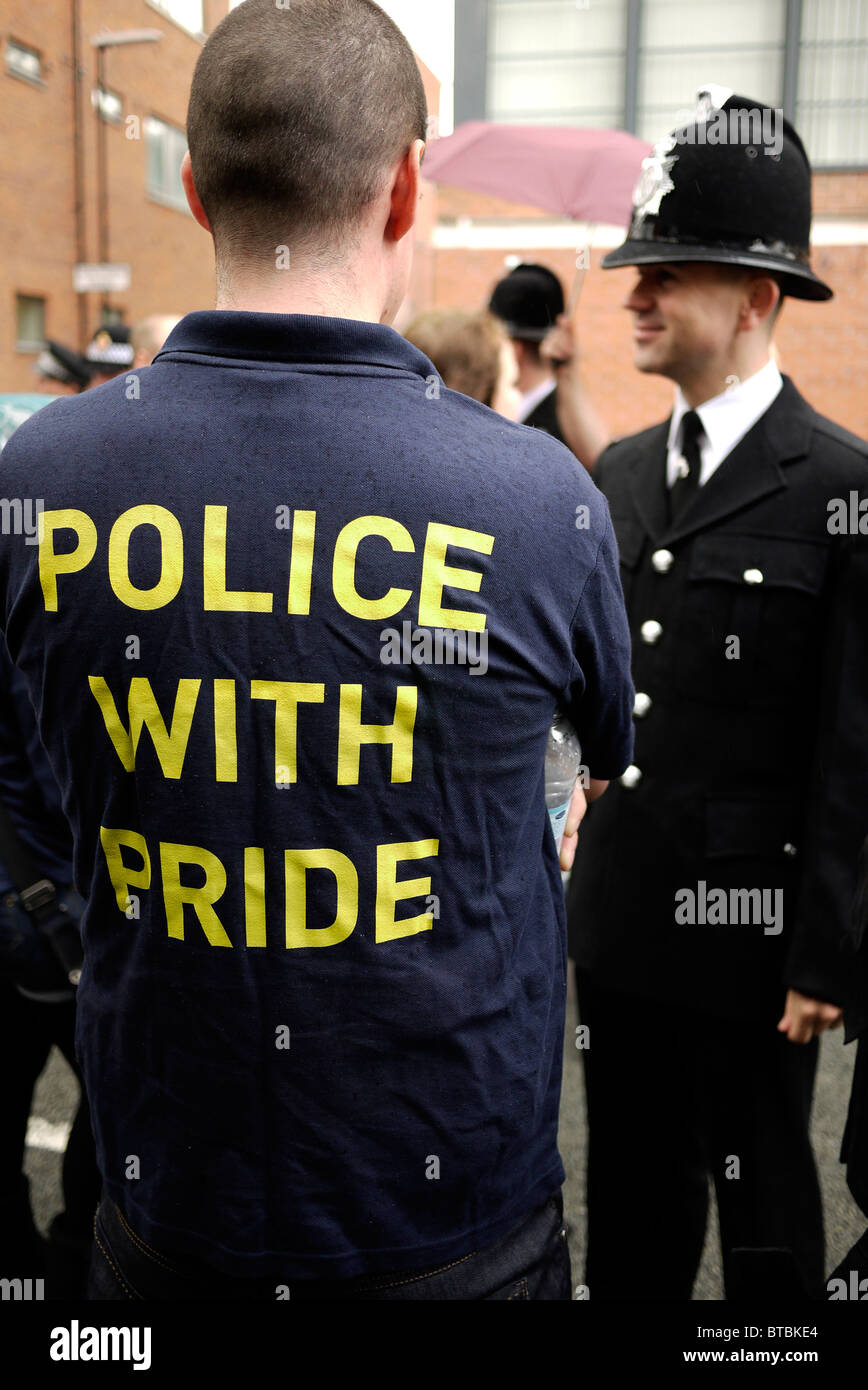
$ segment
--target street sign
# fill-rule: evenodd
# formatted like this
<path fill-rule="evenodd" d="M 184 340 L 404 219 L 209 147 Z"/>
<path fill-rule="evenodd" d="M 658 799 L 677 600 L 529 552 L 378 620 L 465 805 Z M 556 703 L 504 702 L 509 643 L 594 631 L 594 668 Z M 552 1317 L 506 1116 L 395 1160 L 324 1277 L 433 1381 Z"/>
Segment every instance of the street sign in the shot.
<path fill-rule="evenodd" d="M 98 292 L 124 292 L 130 287 L 131 274 L 129 264 L 117 263 L 78 263 L 73 268 L 73 287 L 77 293 Z"/>

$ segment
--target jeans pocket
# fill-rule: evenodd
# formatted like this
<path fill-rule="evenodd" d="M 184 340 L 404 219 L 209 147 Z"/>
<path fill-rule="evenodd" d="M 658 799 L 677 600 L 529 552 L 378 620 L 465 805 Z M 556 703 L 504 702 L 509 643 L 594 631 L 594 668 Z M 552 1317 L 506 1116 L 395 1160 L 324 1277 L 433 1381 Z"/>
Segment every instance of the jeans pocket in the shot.
<path fill-rule="evenodd" d="M 105 1212 L 107 1199 L 102 1198 L 94 1219 L 94 1237 L 86 1293 L 87 1301 L 113 1301 L 140 1300 L 141 1296 L 128 1280 L 126 1267 L 124 1269 L 106 1229 Z"/>
<path fill-rule="evenodd" d="M 485 1301 L 518 1300 L 530 1300 L 527 1278 L 523 1276 L 509 1282 L 500 1288 L 487 1295 Z"/>

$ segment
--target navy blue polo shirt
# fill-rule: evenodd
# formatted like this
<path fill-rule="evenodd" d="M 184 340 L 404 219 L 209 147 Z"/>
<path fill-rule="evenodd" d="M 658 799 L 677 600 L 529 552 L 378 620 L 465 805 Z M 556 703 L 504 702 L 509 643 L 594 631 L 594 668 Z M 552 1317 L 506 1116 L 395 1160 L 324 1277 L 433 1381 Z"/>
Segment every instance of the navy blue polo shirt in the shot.
<path fill-rule="evenodd" d="M 76 884 L 87 899 L 77 1038 L 105 1186 L 145 1242 L 234 1275 L 328 1278 L 436 1266 L 493 1242 L 563 1182 L 556 1140 L 566 989 L 565 917 L 559 868 L 544 801 L 544 750 L 559 705 L 575 723 L 592 777 L 614 778 L 631 755 L 630 647 L 607 503 L 566 447 L 444 387 L 429 359 L 385 325 L 323 317 L 208 310 L 184 317 L 151 366 L 48 406 L 19 428 L 3 453 L 4 491 L 43 500 L 41 543 L 0 537 L 0 620 L 28 686 L 74 836 Z"/>

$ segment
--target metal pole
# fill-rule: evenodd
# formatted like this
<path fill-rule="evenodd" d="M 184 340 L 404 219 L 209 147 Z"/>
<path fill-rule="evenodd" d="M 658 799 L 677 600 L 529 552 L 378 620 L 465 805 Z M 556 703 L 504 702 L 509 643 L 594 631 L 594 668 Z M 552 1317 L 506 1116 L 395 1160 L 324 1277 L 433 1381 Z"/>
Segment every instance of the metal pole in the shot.
<path fill-rule="evenodd" d="M 78 264 L 86 261 L 86 236 L 84 194 L 84 166 L 82 144 L 81 92 L 83 72 L 81 61 L 79 0 L 71 0 L 73 85 L 72 89 L 73 111 L 74 196 L 75 218 L 75 253 Z M 82 351 L 87 340 L 88 296 L 76 292 L 78 328 L 78 346 Z"/>
<path fill-rule="evenodd" d="M 98 125 L 97 164 L 98 230 L 99 261 L 106 264 L 109 259 L 108 202 L 107 193 L 107 132 L 102 110 L 102 98 L 104 83 L 104 51 L 102 46 L 97 46 L 97 104 L 96 109 Z M 102 304 L 103 316 L 108 306 L 108 295 L 104 294 Z"/>
<path fill-rule="evenodd" d="M 487 74 L 489 19 L 489 0 L 457 0 L 455 7 L 455 62 L 454 85 L 454 117 L 456 125 L 469 120 L 487 118 Z"/>
<path fill-rule="evenodd" d="M 785 118 L 794 124 L 798 92 L 800 47 L 802 22 L 802 0 L 788 0 L 786 11 L 786 22 L 783 81 L 783 108 Z"/>
<path fill-rule="evenodd" d="M 641 28 L 641 0 L 628 0 L 626 16 L 626 40 L 624 86 L 624 130 L 635 134 L 637 123 L 638 101 L 639 48 Z"/>

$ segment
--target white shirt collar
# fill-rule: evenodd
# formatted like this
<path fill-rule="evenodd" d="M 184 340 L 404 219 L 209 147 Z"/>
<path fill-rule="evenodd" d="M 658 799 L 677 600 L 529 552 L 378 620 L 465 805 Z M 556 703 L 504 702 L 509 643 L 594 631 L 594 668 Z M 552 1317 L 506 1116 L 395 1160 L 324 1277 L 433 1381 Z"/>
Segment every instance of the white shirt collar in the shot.
<path fill-rule="evenodd" d="M 523 423 L 528 417 L 555 389 L 557 383 L 553 377 L 540 383 L 529 391 L 523 394 L 521 398 L 518 415 L 518 423 Z"/>
<path fill-rule="evenodd" d="M 700 444 L 701 469 L 699 485 L 705 484 L 719 465 L 766 411 L 780 392 L 783 382 L 776 363 L 770 358 L 756 373 L 741 381 L 736 381 L 723 392 L 696 408 L 705 435 Z M 681 390 L 677 386 L 667 445 L 667 480 L 670 488 L 679 474 L 680 444 L 680 427 L 684 414 L 691 409 Z"/>

